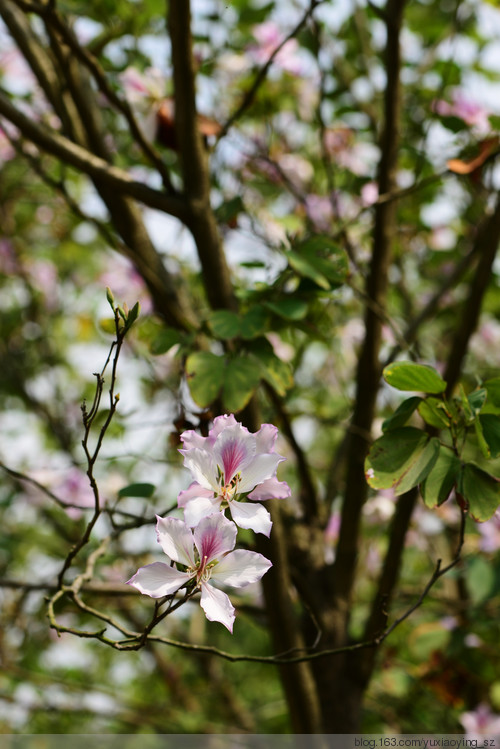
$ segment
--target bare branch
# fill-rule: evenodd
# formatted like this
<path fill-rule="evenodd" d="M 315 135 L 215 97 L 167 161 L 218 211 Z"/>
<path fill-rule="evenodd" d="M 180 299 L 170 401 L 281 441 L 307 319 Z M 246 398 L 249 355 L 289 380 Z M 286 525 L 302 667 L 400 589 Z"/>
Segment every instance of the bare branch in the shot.
<path fill-rule="evenodd" d="M 288 41 L 296 36 L 301 30 L 313 13 L 316 7 L 326 1 L 324 0 L 310 0 L 309 6 L 297 24 L 282 41 L 272 52 L 267 60 L 258 72 L 251 86 L 245 94 L 241 103 L 224 125 L 219 135 L 219 139 L 225 136 L 234 123 L 250 108 L 260 87 L 264 82 L 271 67 L 276 57 Z"/>
<path fill-rule="evenodd" d="M 166 194 L 133 179 L 126 171 L 114 166 L 56 132 L 37 122 L 25 115 L 10 102 L 8 95 L 5 91 L 0 90 L 0 114 L 19 129 L 23 136 L 48 153 L 87 175 L 100 181 L 111 189 L 116 190 L 122 195 L 131 197 L 148 206 L 160 210 L 184 221 L 186 220 L 186 207 L 184 202 L 178 198 Z"/>

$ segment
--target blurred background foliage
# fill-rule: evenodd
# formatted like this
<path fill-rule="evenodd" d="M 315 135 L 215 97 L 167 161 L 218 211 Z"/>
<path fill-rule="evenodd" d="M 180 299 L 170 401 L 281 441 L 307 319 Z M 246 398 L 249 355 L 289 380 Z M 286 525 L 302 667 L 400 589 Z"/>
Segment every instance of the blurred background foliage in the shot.
<path fill-rule="evenodd" d="M 356 370 L 363 339 L 377 207 L 387 74 L 387 6 L 359 0 L 288 1 L 193 0 L 191 12 L 198 112 L 206 117 L 211 202 L 229 265 L 237 306 L 210 303 L 207 283 L 217 297 L 217 281 L 202 273 L 193 235 L 181 220 L 146 203 L 141 218 L 176 288 L 188 298 L 194 324 L 183 327 L 165 323 L 127 240 L 85 172 L 41 149 L 0 110 L 0 383 L 2 480 L 0 486 L 0 731 L 4 733 L 284 733 L 297 729 L 276 668 L 268 664 L 239 662 L 150 643 L 137 652 L 117 652 L 96 641 L 49 629 L 45 603 L 71 547 L 82 537 L 93 506 L 82 449 L 81 403 L 93 401 L 96 380 L 112 340 L 105 287 L 110 287 L 118 304 L 141 304 L 141 316 L 127 337 L 118 372 L 119 407 L 94 470 L 105 507 L 85 554 L 74 563 L 77 573 L 107 534 L 111 541 L 84 592 L 91 603 L 140 631 L 150 619 L 153 603 L 122 585 L 140 565 L 157 558 L 153 516 L 171 511 L 187 479 L 178 450 L 181 431 L 206 427 L 217 412 L 240 412 L 257 397 L 263 422 L 275 423 L 282 429 L 277 451 L 289 458 L 279 474 L 292 488 L 290 517 L 300 517 L 304 486 L 298 456 L 305 456 L 322 507 L 315 526 L 322 540 L 316 550 L 326 566 L 334 565 L 345 484 L 346 437 L 356 396 Z M 402 15 L 399 140 L 394 193 L 396 204 L 378 357 L 382 365 L 399 357 L 432 363 L 442 373 L 475 299 L 482 313 L 467 338 L 459 375 L 467 392 L 498 373 L 500 362 L 500 266 L 492 259 L 483 290 L 474 290 L 484 223 L 494 212 L 498 189 L 500 16 L 496 3 L 474 0 L 409 0 Z M 478 525 L 467 518 L 463 559 L 430 592 L 425 603 L 384 642 L 365 696 L 360 728 L 367 732 L 499 732 L 500 696 L 498 630 L 500 595 L 500 517 Z M 170 139 L 175 128 L 160 106 L 173 95 L 171 47 L 164 0 L 59 1 L 51 4 L 106 77 L 108 95 L 89 82 L 110 160 L 140 183 L 161 192 L 162 177 L 111 96 L 131 107 L 146 142 L 152 144 L 176 194 L 183 190 L 182 158 Z M 58 38 L 37 3 L 1 0 L 0 83 L 5 98 L 38 124 L 78 139 L 58 116 L 14 41 L 10 19 L 14 9 L 55 58 Z M 419 498 L 407 531 L 400 584 L 392 606 L 390 622 L 416 602 L 439 559 L 451 559 L 458 541 L 459 509 L 453 498 L 431 512 Z M 235 653 L 270 655 L 274 649 L 259 587 L 235 601 L 238 614 L 233 638 L 191 603 L 160 625 L 161 634 L 193 645 L 206 644 Z M 393 491 L 372 491 L 364 504 L 358 570 L 350 612 L 349 639 L 361 641 L 389 541 L 388 529 L 397 504 Z M 401 394 L 382 383 L 371 436 L 401 401 Z M 63 626 L 95 632 L 96 619 L 65 603 L 57 611 Z M 301 586 L 292 576 L 291 600 L 297 621 L 309 617 Z M 155 485 L 153 496 L 129 496 L 123 487 L 139 482 Z M 293 539 L 305 555 L 312 535 Z M 474 442 L 468 459 L 483 460 Z"/>

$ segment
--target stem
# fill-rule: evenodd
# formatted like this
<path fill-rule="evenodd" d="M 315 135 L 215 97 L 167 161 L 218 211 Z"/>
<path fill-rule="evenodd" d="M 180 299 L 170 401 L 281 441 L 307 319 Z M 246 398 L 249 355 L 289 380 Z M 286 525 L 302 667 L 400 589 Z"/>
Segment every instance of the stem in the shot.
<path fill-rule="evenodd" d="M 365 337 L 358 365 L 356 383 L 356 399 L 351 428 L 350 444 L 347 461 L 346 491 L 342 511 L 342 516 L 337 553 L 333 574 L 335 580 L 337 604 L 347 617 L 349 600 L 355 572 L 361 512 L 368 490 L 364 475 L 364 460 L 368 448 L 381 372 L 379 357 L 382 323 L 381 317 L 374 309 L 385 310 L 387 279 L 395 221 L 395 202 L 378 204 L 375 209 L 375 217 L 372 258 L 366 290 L 367 296 L 372 303 L 366 305 L 365 318 Z M 401 63 L 399 39 L 405 0 L 389 0 L 386 11 L 387 23 L 386 65 L 387 83 L 385 98 L 385 113 L 378 178 L 380 193 L 389 193 L 394 189 L 399 137 L 400 101 L 400 88 L 399 75 Z"/>

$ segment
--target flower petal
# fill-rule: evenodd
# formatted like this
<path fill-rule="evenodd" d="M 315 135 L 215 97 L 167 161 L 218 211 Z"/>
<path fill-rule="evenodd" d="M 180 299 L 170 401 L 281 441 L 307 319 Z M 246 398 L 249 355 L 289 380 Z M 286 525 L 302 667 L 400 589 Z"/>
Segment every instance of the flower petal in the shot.
<path fill-rule="evenodd" d="M 247 503 L 235 501 L 230 501 L 229 508 L 234 522 L 240 527 L 246 529 L 250 529 L 257 533 L 262 533 L 268 537 L 271 531 L 272 525 L 270 514 L 261 504 L 252 502 Z"/>
<path fill-rule="evenodd" d="M 191 483 L 189 487 L 185 490 L 181 491 L 178 496 L 178 507 L 184 507 L 189 500 L 202 497 L 212 498 L 214 494 L 214 490 L 205 488 L 195 481 Z"/>
<path fill-rule="evenodd" d="M 220 512 L 220 505 L 222 500 L 218 497 L 212 497 L 211 499 L 204 497 L 197 497 L 187 502 L 184 508 L 184 518 L 186 525 L 192 528 L 198 525 L 201 520 L 215 514 Z"/>
<path fill-rule="evenodd" d="M 221 591 L 217 590 L 207 583 L 202 583 L 201 588 L 201 597 L 200 604 L 204 611 L 207 619 L 210 621 L 217 621 L 221 623 L 232 633 L 235 616 L 235 610 L 226 594 Z"/>
<path fill-rule="evenodd" d="M 258 432 L 255 433 L 257 453 L 267 453 L 274 452 L 274 447 L 278 434 L 278 428 L 271 424 L 263 424 Z"/>
<path fill-rule="evenodd" d="M 189 527 L 180 519 L 171 517 L 163 518 L 157 516 L 157 523 L 156 527 L 157 539 L 166 555 L 175 562 L 179 562 L 187 566 L 193 566 L 195 562 L 193 543 L 193 536 Z"/>
<path fill-rule="evenodd" d="M 153 598 L 160 598 L 175 592 L 190 579 L 190 575 L 166 564 L 160 562 L 156 562 L 140 568 L 127 583 L 133 586 L 143 594 L 147 595 Z"/>
<path fill-rule="evenodd" d="M 256 454 L 255 437 L 244 427 L 239 422 L 232 426 L 226 427 L 218 436 L 214 445 L 213 452 L 214 458 L 224 473 L 224 482 L 227 486 L 236 473 L 244 471 L 246 467 L 252 460 Z"/>
<path fill-rule="evenodd" d="M 206 557 L 206 563 L 219 559 L 220 557 L 234 548 L 236 541 L 237 529 L 233 522 L 227 519 L 221 512 L 216 514 L 202 519 L 195 528 L 193 533 L 196 547 L 202 560 Z"/>
<path fill-rule="evenodd" d="M 184 457 L 184 464 L 191 472 L 198 483 L 206 489 L 211 489 L 216 492 L 218 491 L 217 472 L 217 465 L 211 453 L 206 450 L 197 447 L 187 450 L 178 450 Z"/>
<path fill-rule="evenodd" d="M 212 429 L 210 430 L 208 439 L 210 440 L 212 445 L 214 444 L 217 437 L 220 433 L 228 427 L 232 426 L 236 426 L 238 423 L 235 418 L 233 414 L 228 415 L 222 415 L 215 418 L 214 420 Z"/>
<path fill-rule="evenodd" d="M 256 486 L 254 490 L 248 494 L 248 499 L 259 501 L 267 500 L 272 498 L 281 499 L 287 498 L 291 496 L 291 490 L 287 483 L 279 481 L 275 476 L 270 478 L 263 481 L 263 482 Z"/>
<path fill-rule="evenodd" d="M 250 465 L 247 465 L 242 475 L 241 481 L 238 485 L 238 493 L 243 493 L 251 490 L 258 485 L 275 474 L 278 464 L 286 458 L 275 453 L 264 453 L 256 456 Z"/>
<path fill-rule="evenodd" d="M 201 436 L 193 430 L 187 430 L 180 435 L 180 439 L 182 440 L 184 450 L 195 448 L 205 449 L 206 443 L 207 438 Z"/>
<path fill-rule="evenodd" d="M 226 555 L 212 571 L 211 579 L 219 583 L 235 587 L 244 587 L 249 584 L 257 582 L 268 570 L 273 565 L 270 561 L 259 553 L 246 550 L 236 550 Z"/>

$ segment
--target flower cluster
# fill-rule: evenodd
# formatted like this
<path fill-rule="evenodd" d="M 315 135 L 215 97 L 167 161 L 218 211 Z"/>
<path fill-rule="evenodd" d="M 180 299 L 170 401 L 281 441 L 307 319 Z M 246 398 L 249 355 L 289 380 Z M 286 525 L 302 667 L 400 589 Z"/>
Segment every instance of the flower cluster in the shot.
<path fill-rule="evenodd" d="M 269 513 L 260 502 L 272 498 L 287 498 L 291 494 L 287 484 L 278 480 L 276 475 L 278 464 L 285 459 L 274 450 L 278 429 L 272 425 L 265 423 L 257 433 L 251 433 L 237 421 L 233 415 L 225 415 L 216 418 L 207 438 L 191 430 L 182 434 L 184 464 L 192 473 L 194 480 L 178 497 L 178 506 L 184 509 L 184 521 L 177 518 L 157 518 L 157 539 L 172 564 L 157 562 L 142 567 L 128 582 L 144 594 L 157 598 L 173 595 L 183 587 L 189 592 L 201 590 L 200 604 L 208 620 L 221 622 L 231 633 L 235 616 L 233 607 L 227 595 L 213 586 L 219 584 L 240 588 L 258 581 L 272 565 L 270 561 L 258 553 L 246 550 L 235 550 L 237 526 L 270 536 L 272 524 Z M 226 508 L 231 516 L 231 521 L 225 515 Z"/>

